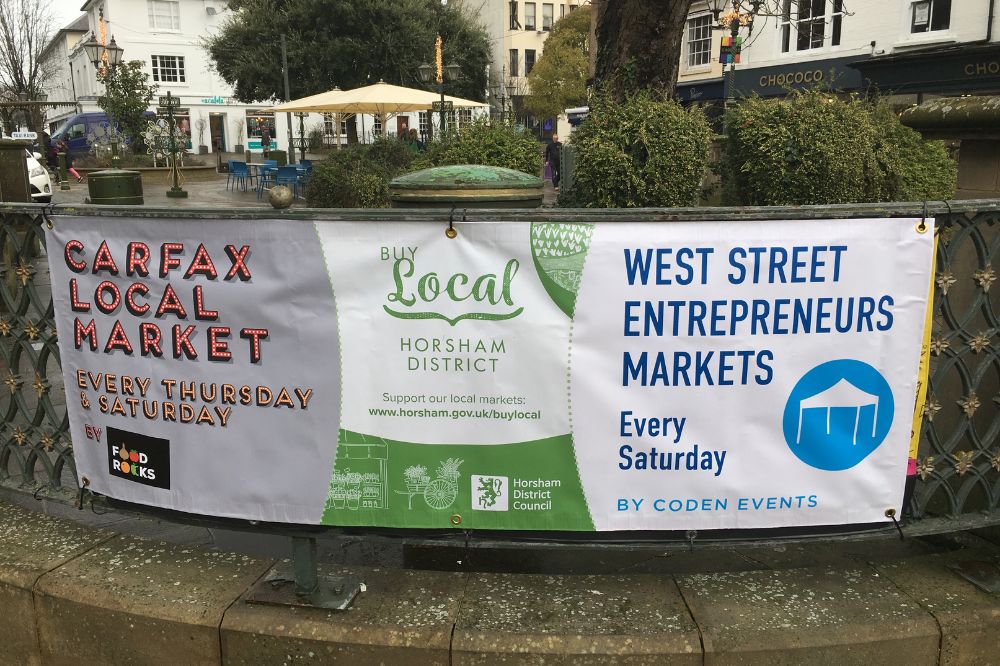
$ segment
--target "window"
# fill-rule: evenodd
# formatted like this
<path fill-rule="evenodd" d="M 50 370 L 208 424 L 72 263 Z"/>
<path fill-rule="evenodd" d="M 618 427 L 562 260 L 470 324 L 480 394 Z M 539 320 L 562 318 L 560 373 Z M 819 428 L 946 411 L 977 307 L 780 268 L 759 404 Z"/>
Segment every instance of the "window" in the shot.
<path fill-rule="evenodd" d="M 180 56 L 151 55 L 152 73 L 152 78 L 154 82 L 162 82 L 181 83 L 185 82 L 184 57 Z"/>
<path fill-rule="evenodd" d="M 513 77 L 519 76 L 518 61 L 518 49 L 509 49 L 509 75 Z"/>
<path fill-rule="evenodd" d="M 947 30 L 950 26 L 950 18 L 951 0 L 920 0 L 911 4 L 911 33 L 917 33 L 941 30 Z"/>
<path fill-rule="evenodd" d="M 418 120 L 419 132 L 421 136 L 427 136 L 430 132 L 430 119 L 429 112 L 425 111 L 420 111 L 418 115 Z"/>
<path fill-rule="evenodd" d="M 324 133 L 327 136 L 335 136 L 334 125 L 335 121 L 333 113 L 323 113 Z M 347 120 L 340 120 L 340 134 L 344 136 L 347 132 Z"/>
<path fill-rule="evenodd" d="M 147 0 L 149 28 L 159 30 L 180 30 L 179 17 L 179 2 L 172 0 Z"/>
<path fill-rule="evenodd" d="M 459 108 L 458 111 L 458 127 L 464 127 L 472 123 L 472 110 L 469 108 Z"/>
<path fill-rule="evenodd" d="M 533 2 L 525 2 L 525 13 L 524 30 L 536 30 L 536 4 Z"/>
<path fill-rule="evenodd" d="M 554 4 L 547 3 L 542 5 L 542 29 L 546 31 L 551 30 L 553 24 L 554 12 Z"/>
<path fill-rule="evenodd" d="M 382 120 L 380 115 L 375 115 L 373 118 L 373 136 L 382 134 Z"/>
<path fill-rule="evenodd" d="M 520 24 L 518 20 L 518 2 L 512 0 L 509 4 L 509 28 L 511 31 L 520 29 Z"/>
<path fill-rule="evenodd" d="M 525 74 L 526 76 L 530 74 L 535 64 L 536 58 L 536 50 L 526 49 L 524 63 L 525 61 Z"/>
<path fill-rule="evenodd" d="M 707 14 L 690 18 L 687 23 L 687 39 L 686 43 L 687 53 L 686 63 L 688 68 L 710 65 L 712 45 L 712 16 Z"/>
<path fill-rule="evenodd" d="M 822 48 L 827 45 L 840 46 L 843 12 L 843 0 L 799 0 L 796 4 L 791 0 L 784 0 L 781 22 L 782 36 L 782 52 L 797 51 L 801 51 Z M 830 30 L 826 30 L 829 24 Z"/>
<path fill-rule="evenodd" d="M 564 3 L 559 5 L 560 11 L 560 18 L 563 18 L 565 15 L 565 11 L 566 7 Z"/>

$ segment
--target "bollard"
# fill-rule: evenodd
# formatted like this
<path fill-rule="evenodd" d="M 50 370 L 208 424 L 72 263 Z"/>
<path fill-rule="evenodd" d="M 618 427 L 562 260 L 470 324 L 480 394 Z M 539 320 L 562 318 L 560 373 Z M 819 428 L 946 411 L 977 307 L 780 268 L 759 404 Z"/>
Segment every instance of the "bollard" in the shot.
<path fill-rule="evenodd" d="M 57 154 L 58 160 L 58 165 L 60 186 L 60 190 L 67 190 L 71 189 L 68 180 L 68 176 L 66 164 L 66 152 L 60 152 Z"/>

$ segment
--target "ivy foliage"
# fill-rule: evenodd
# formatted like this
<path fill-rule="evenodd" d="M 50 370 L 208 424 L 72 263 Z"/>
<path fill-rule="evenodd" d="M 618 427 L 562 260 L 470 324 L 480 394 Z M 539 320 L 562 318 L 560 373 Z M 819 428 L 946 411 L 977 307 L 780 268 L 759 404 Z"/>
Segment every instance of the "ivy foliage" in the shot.
<path fill-rule="evenodd" d="M 699 109 L 686 109 L 673 100 L 663 99 L 649 91 L 640 91 L 618 101 L 605 97 L 595 98 L 587 119 L 571 137 L 576 150 L 575 182 L 574 191 L 560 200 L 589 207 L 664 207 L 697 205 L 701 191 L 701 182 L 707 168 L 712 132 L 705 117 Z"/>
<path fill-rule="evenodd" d="M 945 199 L 954 196 L 958 169 L 941 142 L 926 141 L 916 132 L 904 126 L 884 102 L 871 102 L 852 97 L 838 97 L 819 89 L 796 92 L 781 100 L 764 100 L 756 96 L 732 108 L 726 114 L 727 134 L 722 166 L 726 197 L 732 203 L 747 205 L 786 205 Z"/>

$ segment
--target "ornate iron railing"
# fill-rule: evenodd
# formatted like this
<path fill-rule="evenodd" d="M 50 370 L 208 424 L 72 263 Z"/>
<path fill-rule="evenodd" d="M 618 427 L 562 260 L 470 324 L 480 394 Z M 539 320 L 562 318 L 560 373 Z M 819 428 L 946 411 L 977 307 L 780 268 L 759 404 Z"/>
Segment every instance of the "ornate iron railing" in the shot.
<path fill-rule="evenodd" d="M 767 208 L 716 208 L 637 210 L 598 210 L 476 211 L 465 214 L 466 221 L 487 223 L 498 220 L 571 221 L 635 221 L 799 219 L 927 215 L 936 217 L 939 238 L 929 385 L 917 467 L 918 475 L 907 512 L 912 520 L 930 523 L 929 518 L 951 520 L 967 529 L 971 521 L 1000 523 L 1000 319 L 1000 285 L 992 263 L 1000 248 L 1000 200 L 921 204 L 852 205 Z M 47 215 L 82 214 L 116 217 L 174 217 L 266 219 L 277 217 L 305 219 L 414 220 L 445 224 L 454 211 L 298 210 L 285 211 L 164 208 L 48 207 L 0 203 L 0 383 L 0 484 L 33 493 L 70 494 L 78 489 L 66 411 L 43 231 Z"/>

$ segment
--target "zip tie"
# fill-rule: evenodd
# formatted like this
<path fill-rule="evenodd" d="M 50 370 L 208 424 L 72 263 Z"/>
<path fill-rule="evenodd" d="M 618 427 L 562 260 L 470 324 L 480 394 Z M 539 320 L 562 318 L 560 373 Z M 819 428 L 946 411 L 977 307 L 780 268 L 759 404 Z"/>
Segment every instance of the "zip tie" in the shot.
<path fill-rule="evenodd" d="M 33 493 L 33 497 L 36 501 L 40 501 L 43 499 L 38 494 L 45 489 L 44 484 L 40 484 Z"/>
<path fill-rule="evenodd" d="M 82 477 L 82 482 L 78 498 L 77 507 L 78 511 L 83 509 L 84 496 L 87 491 L 90 481 L 88 477 Z"/>
<path fill-rule="evenodd" d="M 697 530 L 689 530 L 685 532 L 685 536 L 688 542 L 689 548 L 689 552 L 693 552 L 694 542 L 697 536 Z"/>
<path fill-rule="evenodd" d="M 445 234 L 449 239 L 453 239 L 457 237 L 458 233 L 453 224 L 456 207 L 454 204 L 449 215 L 449 224 L 446 230 Z M 463 214 L 463 221 L 464 219 L 464 212 Z"/>
<path fill-rule="evenodd" d="M 901 542 L 906 539 L 900 525 L 896 518 L 896 511 L 893 507 L 888 509 L 886 509 L 884 514 L 887 518 L 891 519 L 899 534 Z"/>
<path fill-rule="evenodd" d="M 45 206 L 42 211 L 42 216 L 46 223 L 47 228 L 51 230 L 54 226 L 50 215 L 54 214 L 55 205 L 51 202 Z"/>
<path fill-rule="evenodd" d="M 921 234 L 926 233 L 927 229 L 926 219 L 928 214 L 928 205 L 927 200 L 923 200 L 923 213 L 922 217 L 920 221 L 916 227 L 916 231 Z"/>

